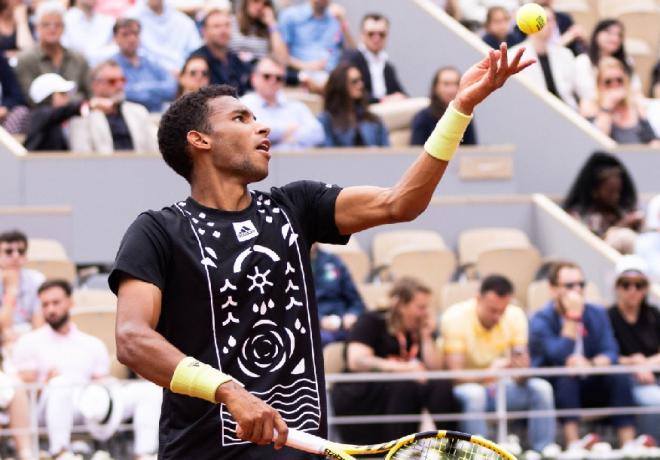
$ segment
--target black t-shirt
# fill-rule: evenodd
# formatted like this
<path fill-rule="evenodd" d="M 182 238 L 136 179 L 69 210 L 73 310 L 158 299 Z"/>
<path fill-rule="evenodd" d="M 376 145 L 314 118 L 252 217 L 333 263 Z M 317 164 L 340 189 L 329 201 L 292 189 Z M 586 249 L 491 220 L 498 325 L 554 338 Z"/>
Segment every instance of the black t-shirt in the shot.
<path fill-rule="evenodd" d="M 608 313 L 619 347 L 621 356 L 629 356 L 636 353 L 640 353 L 648 357 L 656 354 L 660 352 L 660 312 L 655 306 L 649 305 L 642 306 L 636 323 L 630 324 L 623 318 L 616 305 L 608 308 Z"/>
<path fill-rule="evenodd" d="M 190 198 L 157 212 L 151 211 L 141 214 L 127 231 L 122 241 L 109 282 L 116 293 L 121 273 L 156 285 L 162 292 L 161 312 L 156 330 L 185 354 L 217 367 L 243 383 L 247 389 L 277 409 L 289 426 L 322 436 L 326 435 L 326 407 L 323 366 L 312 274 L 309 261 L 309 248 L 314 241 L 346 244 L 348 237 L 339 234 L 334 221 L 335 200 L 341 188 L 316 182 L 296 182 L 266 193 L 253 191 L 251 205 L 243 211 L 230 212 L 204 207 Z M 258 446 L 241 441 L 235 436 L 236 423 L 224 406 L 173 393 L 166 388 L 161 412 L 159 459 L 306 459 L 314 457 L 287 449 L 276 451 L 270 446 Z"/>
<path fill-rule="evenodd" d="M 412 348 L 414 343 L 410 334 L 406 334 L 402 342 L 388 330 L 386 317 L 387 313 L 380 311 L 370 311 L 362 314 L 358 318 L 348 334 L 347 342 L 358 342 L 366 345 L 372 348 L 375 356 L 382 358 L 403 358 L 410 354 Z M 416 358 L 420 357 L 422 353 L 414 352 Z"/>

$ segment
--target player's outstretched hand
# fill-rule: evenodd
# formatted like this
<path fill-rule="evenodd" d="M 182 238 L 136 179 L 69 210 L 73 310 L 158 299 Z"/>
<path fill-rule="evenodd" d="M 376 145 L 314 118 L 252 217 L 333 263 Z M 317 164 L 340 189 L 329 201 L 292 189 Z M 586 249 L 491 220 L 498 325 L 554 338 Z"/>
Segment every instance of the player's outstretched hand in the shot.
<path fill-rule="evenodd" d="M 466 114 L 472 113 L 473 109 L 493 92 L 505 84 L 508 78 L 524 69 L 535 62 L 535 60 L 528 60 L 521 62 L 524 48 L 519 48 L 510 63 L 508 59 L 508 51 L 506 43 L 502 43 L 499 50 L 490 50 L 488 56 L 467 70 L 461 78 L 458 92 L 454 101 L 454 107 L 459 111 Z"/>
<path fill-rule="evenodd" d="M 223 402 L 238 424 L 236 435 L 241 439 L 261 445 L 274 443 L 276 450 L 284 446 L 288 435 L 288 427 L 278 412 L 263 401 L 232 381 L 219 386 L 216 398 L 219 402 Z"/>

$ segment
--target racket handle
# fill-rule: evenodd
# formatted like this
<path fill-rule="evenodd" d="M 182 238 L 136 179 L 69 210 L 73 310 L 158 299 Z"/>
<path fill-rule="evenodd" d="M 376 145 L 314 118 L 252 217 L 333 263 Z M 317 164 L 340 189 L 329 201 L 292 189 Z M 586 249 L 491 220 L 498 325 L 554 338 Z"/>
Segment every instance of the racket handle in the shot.
<path fill-rule="evenodd" d="M 286 444 L 289 447 L 299 450 L 315 454 L 321 454 L 325 452 L 325 446 L 328 441 L 317 436 L 294 429 L 289 428 Z M 274 437 L 278 434 L 276 430 L 274 430 Z"/>

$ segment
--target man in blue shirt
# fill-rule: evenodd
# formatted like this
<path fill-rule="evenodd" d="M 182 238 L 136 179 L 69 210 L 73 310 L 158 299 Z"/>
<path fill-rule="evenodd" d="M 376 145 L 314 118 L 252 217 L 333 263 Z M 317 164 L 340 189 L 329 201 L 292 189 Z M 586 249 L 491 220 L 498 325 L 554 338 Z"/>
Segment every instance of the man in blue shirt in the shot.
<path fill-rule="evenodd" d="M 220 9 L 215 9 L 208 12 L 203 21 L 202 26 L 204 45 L 191 54 L 202 56 L 207 62 L 210 72 L 210 84 L 227 84 L 235 87 L 239 96 L 243 95 L 249 87 L 250 68 L 234 52 L 229 49 L 229 44 L 231 40 L 231 17 L 228 11 Z"/>
<path fill-rule="evenodd" d="M 631 376 L 623 374 L 580 376 L 580 370 L 592 367 L 610 366 L 618 362 L 618 348 L 606 310 L 602 307 L 586 303 L 584 299 L 585 280 L 581 269 L 571 262 L 559 262 L 552 267 L 548 276 L 551 287 L 552 300 L 531 318 L 530 329 L 530 349 L 533 367 L 567 367 L 575 369 L 575 374 L 554 378 L 552 382 L 554 387 L 556 408 L 560 410 L 594 406 L 617 407 L 634 407 Z M 634 417 L 630 415 L 611 416 L 612 424 L 616 427 L 619 441 L 622 446 L 635 439 Z M 566 417 L 561 420 L 563 426 L 564 438 L 569 449 L 579 446 L 579 429 L 577 417 Z"/>
<path fill-rule="evenodd" d="M 339 257 L 319 249 L 317 245 L 313 245 L 311 253 L 311 258 L 321 331 L 321 341 L 323 346 L 336 341 L 345 340 L 347 332 L 355 322 L 357 318 L 366 309 L 356 288 L 349 271 Z"/>
<path fill-rule="evenodd" d="M 159 112 L 163 110 L 164 103 L 173 100 L 176 92 L 176 80 L 166 69 L 146 56 L 141 56 L 138 52 L 140 44 L 140 37 L 141 27 L 139 21 L 131 18 L 117 20 L 113 30 L 114 37 L 120 52 L 113 58 L 122 68 L 126 81 L 125 89 L 126 99 L 143 105 L 151 112 Z"/>

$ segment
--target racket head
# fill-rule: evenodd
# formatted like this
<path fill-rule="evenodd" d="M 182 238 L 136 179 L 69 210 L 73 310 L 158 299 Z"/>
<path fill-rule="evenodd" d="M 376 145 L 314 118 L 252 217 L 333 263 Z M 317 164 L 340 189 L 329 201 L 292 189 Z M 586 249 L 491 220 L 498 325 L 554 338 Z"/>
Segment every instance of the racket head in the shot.
<path fill-rule="evenodd" d="M 455 431 L 441 430 L 423 432 L 401 438 L 388 452 L 385 460 L 517 460 L 514 456 L 498 445 L 481 437 Z"/>

